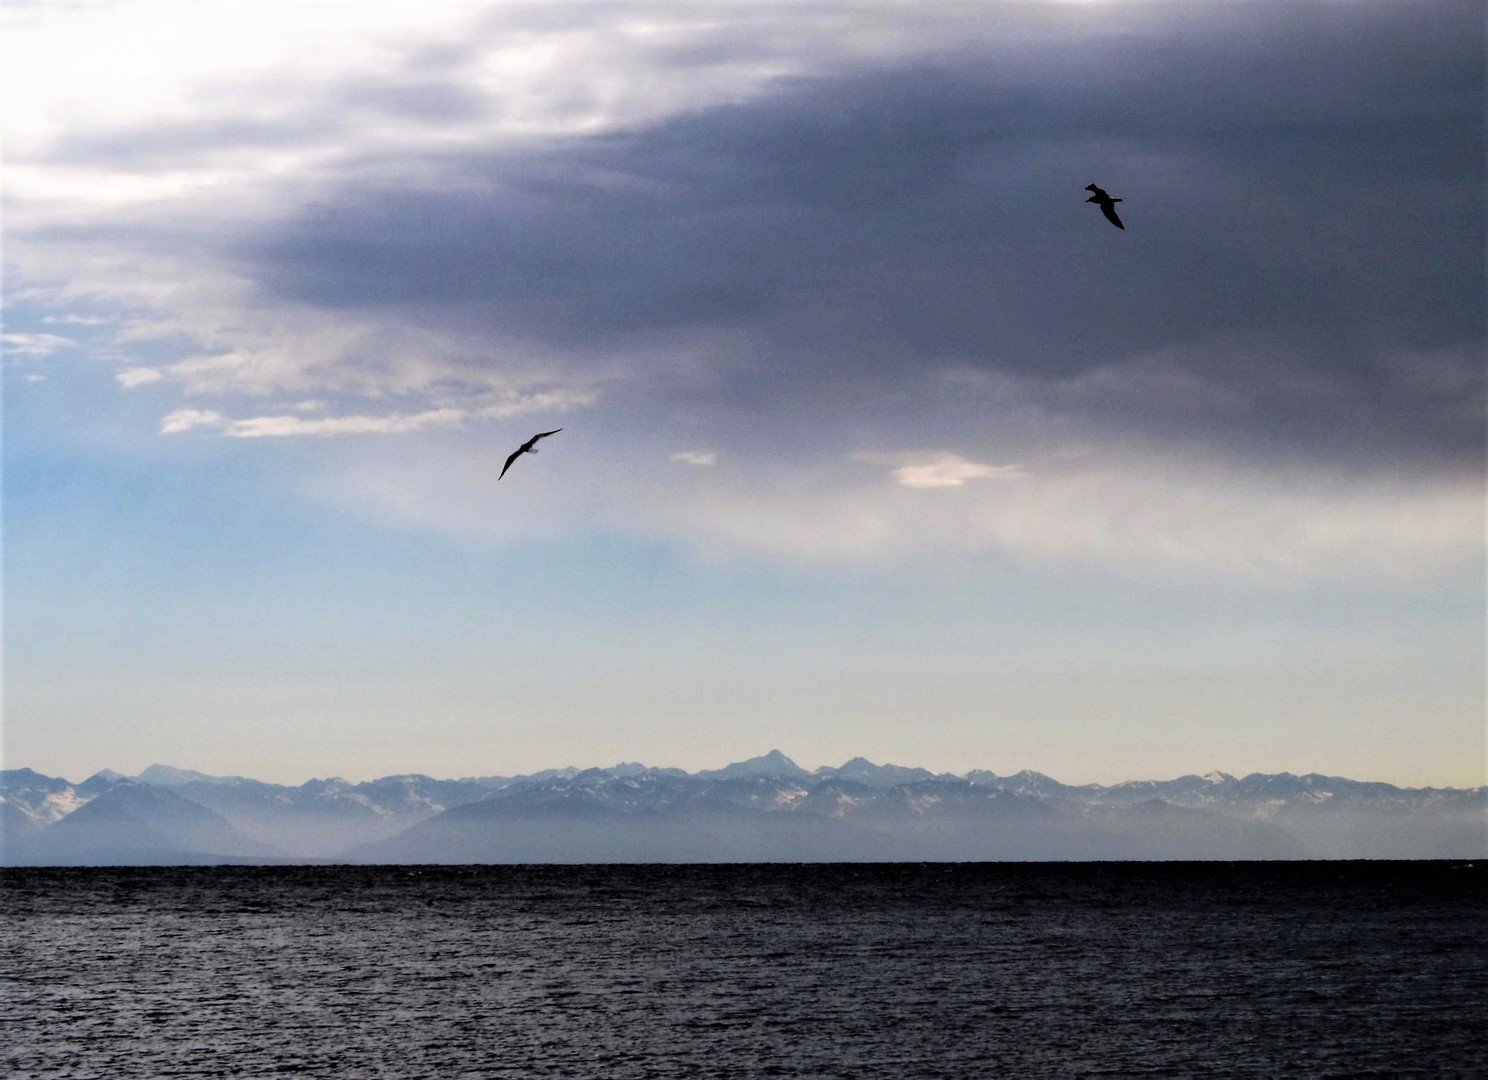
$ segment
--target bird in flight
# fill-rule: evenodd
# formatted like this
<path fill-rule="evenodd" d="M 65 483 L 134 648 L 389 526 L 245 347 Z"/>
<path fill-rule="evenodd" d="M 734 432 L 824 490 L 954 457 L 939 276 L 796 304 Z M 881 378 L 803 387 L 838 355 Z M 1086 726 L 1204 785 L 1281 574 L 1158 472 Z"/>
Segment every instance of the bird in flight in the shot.
<path fill-rule="evenodd" d="M 1086 190 L 1093 192 L 1092 196 L 1085 201 L 1098 204 L 1105 217 L 1116 227 L 1124 230 L 1124 226 L 1117 214 L 1114 203 L 1124 201 L 1119 198 L 1113 198 L 1102 189 L 1093 183 L 1086 186 Z"/>
<path fill-rule="evenodd" d="M 536 434 L 510 455 L 507 459 L 498 480 L 502 478 L 515 460 L 524 453 L 536 453 L 535 444 L 541 439 L 556 433 L 562 429 L 553 430 Z"/>

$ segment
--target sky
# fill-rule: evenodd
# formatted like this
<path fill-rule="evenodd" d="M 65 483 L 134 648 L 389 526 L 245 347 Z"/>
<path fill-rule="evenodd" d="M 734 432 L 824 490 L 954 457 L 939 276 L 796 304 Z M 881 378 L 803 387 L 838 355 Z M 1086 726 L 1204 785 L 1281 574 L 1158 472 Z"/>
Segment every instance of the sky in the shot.
<path fill-rule="evenodd" d="M 74 778 L 157 763 L 284 782 L 409 772 L 462 777 L 621 761 L 708 768 L 778 747 L 809 768 L 859 756 L 952 771 L 1036 769 L 1073 783 L 1283 769 L 1432 786 L 1485 783 L 1484 23 L 1476 2 L 670 3 L 264 0 L 58 0 L 4 5 L 4 764 Z M 1093 181 L 1121 199 L 1122 232 L 1084 200 Z M 563 428 L 498 482 L 504 458 L 536 431 Z"/>

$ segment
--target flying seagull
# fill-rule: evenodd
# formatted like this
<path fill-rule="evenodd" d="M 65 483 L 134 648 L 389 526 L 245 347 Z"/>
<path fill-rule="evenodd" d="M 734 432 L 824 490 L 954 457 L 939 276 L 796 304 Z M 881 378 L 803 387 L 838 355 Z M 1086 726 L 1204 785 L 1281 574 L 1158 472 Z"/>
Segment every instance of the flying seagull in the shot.
<path fill-rule="evenodd" d="M 1098 204 L 1105 217 L 1116 227 L 1124 230 L 1124 226 L 1117 214 L 1114 203 L 1124 201 L 1119 198 L 1112 198 L 1102 189 L 1093 183 L 1088 185 L 1085 189 L 1094 193 L 1087 201 Z"/>
<path fill-rule="evenodd" d="M 498 480 L 502 478 L 515 460 L 524 453 L 538 453 L 535 444 L 541 439 L 556 433 L 562 429 L 553 430 L 536 434 L 510 455 L 507 459 Z"/>

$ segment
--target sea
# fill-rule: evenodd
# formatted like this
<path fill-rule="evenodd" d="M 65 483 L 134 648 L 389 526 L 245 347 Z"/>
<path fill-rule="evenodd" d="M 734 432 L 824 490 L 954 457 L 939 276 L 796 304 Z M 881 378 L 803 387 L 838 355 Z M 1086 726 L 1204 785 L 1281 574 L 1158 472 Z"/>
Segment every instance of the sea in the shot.
<path fill-rule="evenodd" d="M 1354 1076 L 1362 1073 L 1488 1076 L 1488 865 L 1459 862 L 1223 863 L 92 868 L 2 870 L 0 1064 L 6 1077 L 625 1077 Z"/>

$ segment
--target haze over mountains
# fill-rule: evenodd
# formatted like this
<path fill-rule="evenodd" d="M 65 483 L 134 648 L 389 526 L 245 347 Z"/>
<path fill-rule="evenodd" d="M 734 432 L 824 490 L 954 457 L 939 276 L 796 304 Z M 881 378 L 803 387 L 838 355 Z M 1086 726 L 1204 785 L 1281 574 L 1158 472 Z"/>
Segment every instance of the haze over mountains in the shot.
<path fill-rule="evenodd" d="M 130 778 L 106 769 L 78 784 L 23 768 L 0 772 L 0 859 L 11 865 L 83 865 L 309 861 L 384 863 L 638 862 L 1149 859 L 1488 858 L 1488 789 L 1412 789 L 1314 774 L 1189 775 L 1169 780 L 1073 786 L 1028 770 L 1007 777 L 979 769 L 960 776 L 854 758 L 840 766 L 807 771 L 776 750 L 760 757 L 697 773 L 627 762 L 608 768 L 550 770 L 518 777 L 491 776 L 444 780 L 410 773 L 358 783 L 332 778 L 290 786 L 155 765 Z"/>

